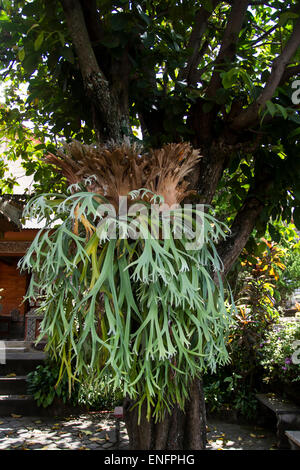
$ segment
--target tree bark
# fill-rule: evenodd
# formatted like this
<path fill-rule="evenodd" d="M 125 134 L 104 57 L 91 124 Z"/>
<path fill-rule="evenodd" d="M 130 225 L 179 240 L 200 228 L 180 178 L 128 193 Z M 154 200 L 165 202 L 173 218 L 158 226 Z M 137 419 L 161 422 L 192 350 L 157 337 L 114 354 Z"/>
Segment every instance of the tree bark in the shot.
<path fill-rule="evenodd" d="M 84 84 L 85 92 L 91 103 L 93 120 L 95 129 L 98 133 L 98 140 L 110 140 L 121 141 L 125 133 L 129 135 L 131 131 L 129 123 L 128 105 L 125 110 L 123 105 L 124 100 L 124 90 L 116 90 L 110 83 L 100 67 L 91 43 L 91 35 L 93 40 L 94 29 L 89 34 L 80 0 L 61 0 L 64 11 L 69 32 L 75 48 Z"/>
<path fill-rule="evenodd" d="M 171 411 L 171 415 L 166 412 L 164 419 L 160 422 L 155 423 L 154 419 L 147 420 L 145 406 L 142 406 L 140 420 L 138 425 L 138 407 L 131 409 L 134 404 L 131 400 L 125 399 L 123 408 L 125 422 L 129 437 L 130 450 L 204 450 L 206 443 L 206 417 L 204 397 L 202 384 L 200 380 L 196 379 L 191 382 L 190 391 L 190 397 L 186 404 L 184 412 L 175 406 Z"/>
<path fill-rule="evenodd" d="M 195 87 L 194 75 L 202 56 L 200 51 L 206 50 L 201 48 L 203 37 L 207 27 L 207 22 L 212 13 L 220 2 L 219 0 L 214 0 L 211 2 L 212 6 L 212 12 L 203 6 L 199 9 L 195 17 L 194 25 L 193 27 L 187 48 L 193 51 L 189 59 L 185 68 L 180 72 L 178 80 L 186 80 L 189 85 L 194 85 Z"/>
<path fill-rule="evenodd" d="M 246 200 L 244 204 L 238 213 L 231 227 L 231 235 L 219 245 L 218 251 L 224 266 L 224 270 L 221 274 L 225 277 L 228 273 L 242 251 L 246 245 L 249 238 L 254 228 L 256 221 L 264 206 L 261 200 L 255 197 L 251 197 Z M 215 275 L 215 281 L 217 281 L 217 277 Z"/>
<path fill-rule="evenodd" d="M 272 176 L 266 169 L 265 172 L 257 171 L 253 185 L 249 189 L 248 194 L 243 204 L 237 213 L 233 222 L 230 228 L 231 231 L 228 237 L 220 243 L 217 247 L 219 255 L 223 263 L 224 269 L 221 275 L 224 279 L 228 273 L 246 245 L 253 230 L 257 219 L 265 206 L 267 199 L 269 190 L 272 184 Z M 214 277 L 215 282 L 218 283 L 217 274 Z"/>

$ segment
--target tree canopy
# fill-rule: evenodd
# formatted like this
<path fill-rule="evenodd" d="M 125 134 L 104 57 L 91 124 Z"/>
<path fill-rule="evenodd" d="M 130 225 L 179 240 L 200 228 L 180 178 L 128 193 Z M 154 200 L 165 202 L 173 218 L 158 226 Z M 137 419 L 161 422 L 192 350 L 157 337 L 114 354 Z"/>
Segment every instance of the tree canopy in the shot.
<path fill-rule="evenodd" d="M 297 76 L 300 70 L 300 36 L 299 1 L 223 1 L 209 0 L 198 2 L 188 0 L 144 1 L 51 0 L 13 1 L 1 0 L 0 5 L 0 56 L 4 97 L 1 107 L 1 134 L 8 142 L 8 158 L 21 156 L 28 175 L 33 173 L 39 190 L 58 189 L 63 182 L 40 157 L 57 146 L 61 138 L 79 140 L 86 143 L 120 139 L 125 135 L 142 140 L 144 146 L 158 147 L 169 142 L 189 141 L 203 156 L 190 182 L 198 191 L 198 201 L 223 207 L 226 221 L 231 224 L 231 236 L 218 249 L 228 271 L 255 228 L 260 235 L 267 227 L 277 237 L 276 220 L 293 220 L 300 227 L 299 144 L 300 124 Z M 13 186 L 13 181 L 1 181 L 2 191 L 6 191 Z M 1 172 L 6 166 L 1 162 Z"/>

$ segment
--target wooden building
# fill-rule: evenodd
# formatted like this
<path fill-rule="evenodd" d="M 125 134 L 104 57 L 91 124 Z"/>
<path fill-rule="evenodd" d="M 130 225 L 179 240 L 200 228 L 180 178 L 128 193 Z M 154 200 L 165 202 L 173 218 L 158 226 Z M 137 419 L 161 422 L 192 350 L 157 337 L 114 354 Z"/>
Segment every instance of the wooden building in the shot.
<path fill-rule="evenodd" d="M 30 319 L 32 310 L 24 298 L 29 282 L 29 274 L 20 272 L 18 265 L 19 260 L 23 257 L 38 231 L 38 228 L 25 228 L 21 221 L 23 208 L 26 201 L 26 197 L 21 195 L 0 195 L 0 298 L 0 339 L 28 339 L 29 333 Z M 36 336 L 36 332 L 31 331 L 31 337 Z M 37 328 L 36 322 L 34 322 L 34 329 Z"/>

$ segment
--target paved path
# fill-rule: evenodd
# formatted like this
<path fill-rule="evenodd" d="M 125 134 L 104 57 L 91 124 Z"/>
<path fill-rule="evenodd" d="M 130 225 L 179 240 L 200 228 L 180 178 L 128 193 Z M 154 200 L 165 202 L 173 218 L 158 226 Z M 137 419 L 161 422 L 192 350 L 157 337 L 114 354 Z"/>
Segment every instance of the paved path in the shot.
<path fill-rule="evenodd" d="M 79 416 L 67 418 L 48 418 L 26 417 L 19 417 L 15 415 L 11 417 L 0 417 L 0 450 L 12 450 L 16 449 L 23 450 L 97 450 L 104 449 L 109 450 L 114 448 L 116 442 L 115 429 L 115 421 L 109 414 L 97 413 L 90 413 Z M 123 425 L 121 422 L 120 431 L 120 449 L 128 447 L 128 437 Z"/>
<path fill-rule="evenodd" d="M 46 418 L 14 416 L 0 418 L 0 450 L 102 450 L 111 450 L 115 449 L 116 438 L 115 433 L 115 421 L 112 416 L 106 413 L 90 413 L 67 418 Z M 210 420 L 208 427 L 208 449 L 217 450 L 267 450 L 275 448 L 276 434 L 258 427 L 233 424 Z M 123 423 L 121 423 L 120 432 L 120 449 L 126 450 L 128 446 L 128 437 Z"/>
<path fill-rule="evenodd" d="M 275 433 L 260 427 L 254 426 L 236 424 L 232 424 L 210 419 L 208 426 L 207 440 L 208 439 L 207 449 L 214 450 L 276 450 L 276 437 Z"/>

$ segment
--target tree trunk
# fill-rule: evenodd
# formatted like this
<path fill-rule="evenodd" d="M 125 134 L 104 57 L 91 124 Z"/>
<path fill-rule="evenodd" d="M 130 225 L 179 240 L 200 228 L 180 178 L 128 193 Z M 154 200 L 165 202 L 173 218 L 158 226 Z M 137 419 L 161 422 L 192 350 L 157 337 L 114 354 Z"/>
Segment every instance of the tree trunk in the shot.
<path fill-rule="evenodd" d="M 155 423 L 152 417 L 149 422 L 146 417 L 146 407 L 142 406 L 140 422 L 138 424 L 138 408 L 131 409 L 134 403 L 126 398 L 124 402 L 124 416 L 126 427 L 128 432 L 130 448 L 133 450 L 204 450 L 206 443 L 206 417 L 205 406 L 202 382 L 197 379 L 192 381 L 190 388 L 190 398 L 187 402 L 184 412 L 177 407 L 174 407 L 171 414 L 166 413 L 163 421 Z"/>

